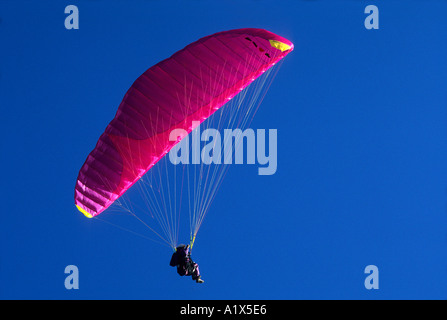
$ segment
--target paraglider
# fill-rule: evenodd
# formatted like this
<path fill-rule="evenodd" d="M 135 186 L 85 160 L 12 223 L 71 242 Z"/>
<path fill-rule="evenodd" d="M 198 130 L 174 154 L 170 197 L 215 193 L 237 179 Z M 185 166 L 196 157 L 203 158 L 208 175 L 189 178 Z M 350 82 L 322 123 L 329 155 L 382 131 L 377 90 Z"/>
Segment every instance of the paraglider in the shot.
<path fill-rule="evenodd" d="M 192 260 L 190 251 L 189 250 L 189 245 L 184 245 L 182 244 L 177 247 L 171 258 L 170 263 L 170 267 L 177 267 L 177 273 L 181 276 L 191 276 L 193 280 L 198 283 L 202 283 L 205 281 L 200 277 L 199 265 Z"/>
<path fill-rule="evenodd" d="M 76 207 L 88 218 L 97 217 L 113 204 L 118 202 L 126 191 L 147 173 L 155 170 L 157 165 L 175 145 L 225 105 L 229 106 L 234 99 L 236 106 L 221 113 L 219 121 L 227 115 L 231 117 L 228 126 L 241 126 L 246 125 L 257 109 L 255 104 L 262 99 L 265 93 L 260 91 L 267 81 L 262 76 L 269 73 L 271 68 L 293 50 L 293 45 L 289 40 L 263 29 L 246 28 L 221 32 L 202 38 L 146 70 L 129 88 L 119 106 L 114 118 L 109 124 L 81 168 L 76 181 L 74 198 Z M 187 193 L 194 198 L 190 210 L 190 244 L 187 248 L 190 253 L 200 226 L 223 176 L 222 172 L 205 174 L 201 166 L 197 185 L 197 189 Z M 166 205 L 165 194 L 179 191 L 178 182 L 174 181 L 174 190 L 170 189 L 165 193 L 157 189 L 159 199 L 150 199 L 147 205 L 151 215 L 156 217 L 160 214 L 159 222 L 163 229 L 162 233 L 156 234 L 178 252 L 177 241 L 180 210 L 178 206 Z M 246 88 L 258 78 L 263 78 L 253 95 L 249 95 Z M 196 278 L 200 280 L 198 269 L 187 269 Z M 160 173 L 160 178 L 147 184 L 155 190 L 154 184 L 163 180 Z M 248 100 L 247 109 L 243 108 L 242 99 Z M 174 140 L 171 133 L 175 130 L 180 133 Z M 241 117 L 233 117 L 239 113 Z"/>

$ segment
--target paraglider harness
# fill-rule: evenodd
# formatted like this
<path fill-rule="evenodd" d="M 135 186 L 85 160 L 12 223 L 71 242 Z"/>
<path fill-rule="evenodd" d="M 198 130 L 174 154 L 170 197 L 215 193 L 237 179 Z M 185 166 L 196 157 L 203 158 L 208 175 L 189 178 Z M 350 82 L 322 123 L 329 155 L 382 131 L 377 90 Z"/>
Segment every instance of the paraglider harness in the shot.
<path fill-rule="evenodd" d="M 170 266 L 177 267 L 177 273 L 181 276 L 187 276 L 192 275 L 194 281 L 197 278 L 196 274 L 197 265 L 191 258 L 191 254 L 189 251 L 189 246 L 181 245 L 175 249 L 175 251 L 171 257 Z"/>

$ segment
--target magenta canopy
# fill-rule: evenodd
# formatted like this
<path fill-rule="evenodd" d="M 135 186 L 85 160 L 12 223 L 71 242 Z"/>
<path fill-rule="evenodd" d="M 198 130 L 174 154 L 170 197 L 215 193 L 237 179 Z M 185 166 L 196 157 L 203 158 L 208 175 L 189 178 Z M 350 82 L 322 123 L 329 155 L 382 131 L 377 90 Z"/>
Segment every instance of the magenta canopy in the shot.
<path fill-rule="evenodd" d="M 293 45 L 289 40 L 262 29 L 245 28 L 221 32 L 202 38 L 148 69 L 129 88 L 118 108 L 116 115 L 100 137 L 95 147 L 89 154 L 78 175 L 75 188 L 75 206 L 88 217 L 93 217 L 104 211 L 178 143 L 183 137 L 171 142 L 169 136 L 173 129 L 182 129 L 188 133 L 285 56 L 293 50 Z"/>

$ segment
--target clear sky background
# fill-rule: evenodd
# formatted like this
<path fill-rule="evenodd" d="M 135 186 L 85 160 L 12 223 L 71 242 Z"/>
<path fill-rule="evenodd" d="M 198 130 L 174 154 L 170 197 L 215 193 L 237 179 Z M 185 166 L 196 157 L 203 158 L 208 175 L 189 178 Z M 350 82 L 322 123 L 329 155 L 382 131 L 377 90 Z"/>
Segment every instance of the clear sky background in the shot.
<path fill-rule="evenodd" d="M 379 1 L 267 1 L 263 0 L 213 1 L 118 1 L 0 1 L 0 70 L 1 146 L 0 293 L 2 299 L 447 299 L 447 167 L 447 59 L 447 0 Z M 169 265 L 170 249 L 96 220 L 86 218 L 75 209 L 73 198 L 75 181 L 80 167 L 114 114 L 125 92 L 137 77 L 149 67 L 200 38 L 215 32 L 244 27 L 264 28 L 293 41 L 296 49 L 287 57 L 250 127 L 278 130 L 278 170 L 273 176 L 259 176 L 255 165 L 231 166 L 197 238 L 193 257 L 200 264 L 205 284 L 197 285 L 188 278 L 180 278 Z M 77 4 L 80 14 L 80 30 L 64 29 L 65 6 Z M 364 8 L 371 3 L 380 9 L 380 30 L 366 30 Z M 64 289 L 65 266 L 76 265 L 79 269 L 79 290 Z M 379 290 L 365 290 L 365 266 L 376 265 L 379 269 Z"/>

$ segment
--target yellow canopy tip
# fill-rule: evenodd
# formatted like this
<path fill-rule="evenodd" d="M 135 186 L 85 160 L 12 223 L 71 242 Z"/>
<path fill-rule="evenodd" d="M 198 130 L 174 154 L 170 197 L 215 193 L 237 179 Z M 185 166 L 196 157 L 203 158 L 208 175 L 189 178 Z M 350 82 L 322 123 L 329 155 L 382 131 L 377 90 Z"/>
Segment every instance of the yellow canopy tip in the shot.
<path fill-rule="evenodd" d="M 283 52 L 288 50 L 291 49 L 291 46 L 279 41 L 275 40 L 269 40 L 269 41 L 271 45 L 272 46 L 282 51 Z"/>
<path fill-rule="evenodd" d="M 77 205 L 76 204 L 77 209 L 81 212 L 88 218 L 93 218 L 93 216 L 85 210 Z"/>

